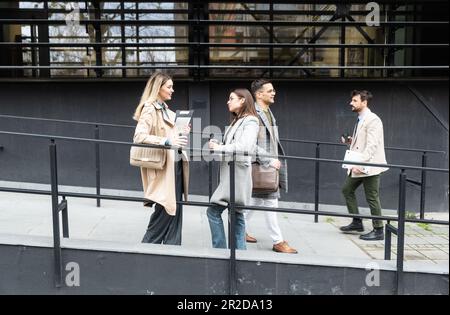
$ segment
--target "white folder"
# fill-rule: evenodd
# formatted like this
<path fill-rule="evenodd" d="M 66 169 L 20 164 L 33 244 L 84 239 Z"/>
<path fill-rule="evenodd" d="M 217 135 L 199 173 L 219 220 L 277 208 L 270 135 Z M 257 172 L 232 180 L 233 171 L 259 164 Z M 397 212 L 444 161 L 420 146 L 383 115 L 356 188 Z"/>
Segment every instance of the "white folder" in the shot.
<path fill-rule="evenodd" d="M 357 151 L 346 150 L 345 156 L 344 157 L 344 161 L 357 162 L 361 162 L 363 161 L 363 157 L 362 153 L 356 152 Z M 342 164 L 342 168 L 349 169 L 353 168 L 354 167 L 362 167 L 364 171 L 367 167 L 361 166 L 362 165 L 346 164 Z"/>

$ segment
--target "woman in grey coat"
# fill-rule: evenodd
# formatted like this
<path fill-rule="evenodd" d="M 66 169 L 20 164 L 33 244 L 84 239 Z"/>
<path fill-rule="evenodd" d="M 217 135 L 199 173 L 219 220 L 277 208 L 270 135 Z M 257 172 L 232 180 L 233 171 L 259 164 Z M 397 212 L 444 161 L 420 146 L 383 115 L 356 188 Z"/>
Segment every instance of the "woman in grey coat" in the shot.
<path fill-rule="evenodd" d="M 226 131 L 224 136 L 223 145 L 210 141 L 209 148 L 217 151 L 226 152 L 228 156 L 233 152 L 247 152 L 254 155 L 256 147 L 259 124 L 253 98 L 250 92 L 246 89 L 235 89 L 230 95 L 227 105 L 233 117 L 231 125 Z M 228 163 L 230 159 L 224 158 L 220 164 L 220 181 L 218 186 L 211 198 L 210 202 L 217 205 L 207 208 L 207 212 L 212 238 L 212 244 L 214 248 L 227 248 L 223 222 L 221 217 L 222 213 L 227 207 L 230 201 L 230 181 L 229 176 L 230 171 Z M 236 155 L 235 172 L 235 203 L 238 205 L 248 205 L 252 194 L 252 179 L 251 156 Z M 239 210 L 236 214 L 236 221 L 235 236 L 237 249 L 246 249 L 245 234 L 245 222 L 243 213 Z"/>

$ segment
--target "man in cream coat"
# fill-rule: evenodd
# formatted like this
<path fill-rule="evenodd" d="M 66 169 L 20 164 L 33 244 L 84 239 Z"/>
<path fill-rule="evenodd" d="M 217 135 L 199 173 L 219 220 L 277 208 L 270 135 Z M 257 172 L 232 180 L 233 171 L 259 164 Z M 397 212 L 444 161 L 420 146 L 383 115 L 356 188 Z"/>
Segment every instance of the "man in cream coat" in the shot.
<path fill-rule="evenodd" d="M 383 125 L 381 119 L 367 107 L 372 99 L 372 94 L 367 91 L 355 91 L 352 92 L 352 99 L 350 104 L 353 112 L 358 113 L 358 120 L 355 126 L 352 137 L 347 139 L 340 140 L 350 145 L 349 150 L 358 152 L 362 154 L 362 162 L 366 163 L 381 164 L 386 164 L 384 145 Z M 348 174 L 342 192 L 345 198 L 349 213 L 354 214 L 359 214 L 355 192 L 358 187 L 363 183 L 366 198 L 373 216 L 381 216 L 381 207 L 379 195 L 380 174 L 388 169 L 380 167 L 355 166 L 348 170 Z M 374 219 L 373 222 L 373 230 L 369 233 L 359 236 L 363 240 L 384 240 L 383 221 Z M 362 219 L 354 218 L 351 224 L 340 228 L 341 231 L 348 232 L 355 231 L 360 232 L 364 231 Z"/>
<path fill-rule="evenodd" d="M 252 92 L 255 98 L 255 108 L 260 120 L 260 124 L 257 141 L 257 153 L 263 155 L 270 155 L 274 156 L 285 155 L 283 147 L 280 142 L 278 130 L 277 122 L 270 108 L 274 104 L 275 90 L 271 82 L 264 79 L 258 79 L 253 81 L 251 86 Z M 268 211 L 264 211 L 266 223 L 273 245 L 272 250 L 281 253 L 297 254 L 297 250 L 289 245 L 283 237 L 277 218 L 277 212 Z M 280 159 L 261 156 L 257 155 L 257 162 L 266 167 L 273 167 L 279 170 L 279 187 L 287 192 L 288 188 L 288 184 L 287 163 L 285 159 Z M 268 207 L 278 208 L 278 201 L 280 194 L 279 190 L 272 193 L 253 192 L 250 205 Z M 245 214 L 246 226 L 248 226 L 251 217 L 254 212 L 246 210 Z M 246 241 L 250 243 L 257 243 L 256 238 L 246 234 Z"/>

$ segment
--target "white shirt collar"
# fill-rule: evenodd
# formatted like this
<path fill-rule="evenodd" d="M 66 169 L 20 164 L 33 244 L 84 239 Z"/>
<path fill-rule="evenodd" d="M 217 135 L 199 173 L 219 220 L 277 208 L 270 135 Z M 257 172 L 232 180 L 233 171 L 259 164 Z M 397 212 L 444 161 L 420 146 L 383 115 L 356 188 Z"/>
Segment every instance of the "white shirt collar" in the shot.
<path fill-rule="evenodd" d="M 360 112 L 358 116 L 359 120 L 359 122 L 362 122 L 368 113 L 372 112 L 371 111 L 369 108 L 365 108 L 367 109 L 364 109 L 364 111 Z"/>

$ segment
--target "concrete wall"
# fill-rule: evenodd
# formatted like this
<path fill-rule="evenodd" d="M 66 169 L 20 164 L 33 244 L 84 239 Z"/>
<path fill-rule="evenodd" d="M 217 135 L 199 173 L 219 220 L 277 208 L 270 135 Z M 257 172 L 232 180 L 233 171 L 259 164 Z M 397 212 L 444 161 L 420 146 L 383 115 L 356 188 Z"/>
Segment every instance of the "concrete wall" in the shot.
<path fill-rule="evenodd" d="M 349 110 L 349 92 L 354 89 L 369 89 L 375 96 L 371 109 L 380 116 L 384 124 L 386 146 L 442 150 L 448 152 L 448 116 L 448 82 L 416 82 L 412 83 L 343 81 L 317 82 L 298 81 L 294 82 L 276 82 L 277 97 L 273 110 L 278 120 L 280 133 L 283 138 L 303 139 L 335 142 L 343 132 L 352 132 L 356 116 Z M 144 81 L 86 81 L 75 82 L 0 82 L 0 114 L 125 124 L 135 124 L 131 117 L 137 102 L 145 85 Z M 5 180 L 49 183 L 48 140 L 0 135 L 0 146 L 5 147 L 0 153 L 0 180 Z M 227 102 L 229 89 L 236 87 L 248 87 L 250 82 L 225 82 L 193 83 L 176 81 L 174 98 L 170 105 L 172 109 L 195 108 L 197 117 L 202 118 L 202 128 L 210 124 L 222 127 L 228 123 Z M 94 144 L 58 141 L 59 184 L 70 185 L 95 186 Z M 101 173 L 102 187 L 107 188 L 140 190 L 141 186 L 138 169 L 128 165 L 128 148 L 123 146 L 101 145 Z M 0 118 L 0 130 L 40 133 L 79 137 L 93 137 L 93 127 L 56 123 L 16 120 Z M 291 162 L 289 164 L 289 180 L 290 192 L 283 196 L 284 200 L 306 202 L 314 202 L 314 165 L 310 162 Z M 344 204 L 340 191 L 346 173 L 336 164 L 321 164 L 320 202 L 330 204 Z M 448 211 L 448 178 L 446 174 L 430 173 L 428 177 L 426 211 Z M 381 191 L 382 205 L 386 208 L 396 209 L 398 202 L 398 170 L 391 170 L 382 177 Z M 207 195 L 207 163 L 192 163 L 191 193 Z M 421 154 L 408 152 L 387 151 L 388 163 L 420 166 Z M 103 139 L 131 141 L 134 129 L 102 128 L 100 134 Z M 313 157 L 315 153 L 315 144 L 285 144 L 288 154 Z M 407 185 L 407 211 L 416 211 L 419 206 L 419 187 Z M 429 154 L 429 166 L 448 169 L 448 153 L 443 155 Z M 342 159 L 345 148 L 323 146 L 322 158 Z M 407 87 L 412 86 L 420 94 L 444 125 L 443 126 Z M 419 180 L 420 172 L 408 172 L 408 176 Z M 360 195 L 361 205 L 365 206 L 364 197 Z"/>
<path fill-rule="evenodd" d="M 63 284 L 61 288 L 54 288 L 53 248 L 30 246 L 0 244 L 0 294 L 120 294 L 159 295 L 163 294 L 180 295 L 205 295 L 228 294 L 229 282 L 228 272 L 229 268 L 229 260 L 215 257 L 224 256 L 218 253 L 203 257 L 176 256 L 162 253 L 175 251 L 170 249 L 160 250 L 161 254 L 129 252 L 119 252 L 89 249 L 62 248 L 63 272 Z M 363 268 L 327 266 L 261 261 L 253 259 L 237 261 L 237 292 L 242 295 L 260 295 L 271 294 L 288 295 L 351 294 L 390 295 L 395 293 L 395 272 L 391 270 L 380 270 L 379 286 L 367 287 L 366 280 L 368 271 Z M 405 294 L 439 294 L 448 295 L 448 275 L 442 274 L 407 272 L 404 276 Z M 73 282 L 74 268 L 70 263 L 76 262 L 79 273 L 79 286 L 67 286 L 66 277 Z"/>

